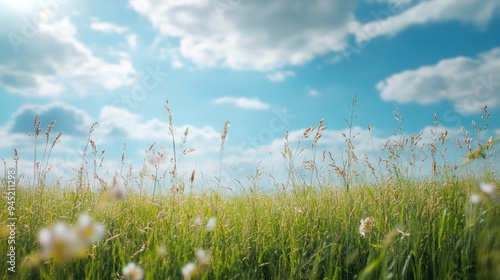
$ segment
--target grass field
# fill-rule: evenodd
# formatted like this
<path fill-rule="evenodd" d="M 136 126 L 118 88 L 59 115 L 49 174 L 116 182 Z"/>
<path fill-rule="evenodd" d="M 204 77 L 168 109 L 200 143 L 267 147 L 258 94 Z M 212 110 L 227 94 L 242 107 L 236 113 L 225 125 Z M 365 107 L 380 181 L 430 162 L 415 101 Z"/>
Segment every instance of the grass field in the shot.
<path fill-rule="evenodd" d="M 99 188 L 91 188 L 90 180 L 82 169 L 69 188 L 53 183 L 30 186 L 28 180 L 16 182 L 15 205 L 7 199 L 1 199 L 0 242 L 1 252 L 10 252 L 8 220 L 10 206 L 14 206 L 17 219 L 15 237 L 16 273 L 9 272 L 9 255 L 1 253 L 0 274 L 1 279 L 248 279 L 500 279 L 500 206 L 498 194 L 499 178 L 494 171 L 466 172 L 467 166 L 453 167 L 445 161 L 439 167 L 432 156 L 432 174 L 417 176 L 404 172 L 400 165 L 388 164 L 387 173 L 375 174 L 375 179 L 352 177 L 355 157 L 332 168 L 338 179 L 336 186 L 329 182 L 315 183 L 290 173 L 293 178 L 285 188 L 276 187 L 274 191 L 262 191 L 249 185 L 247 190 L 231 194 L 219 192 L 216 184 L 208 191 L 188 192 L 182 187 L 158 194 L 127 189 L 118 182 L 103 182 Z M 469 149 L 468 161 L 488 163 L 486 159 L 474 155 L 475 150 Z M 298 150 L 288 149 L 285 144 L 284 158 L 293 157 Z M 8 190 L 9 173 L 6 169 L 3 187 Z M 354 155 L 354 146 L 347 145 L 347 155 Z M 183 186 L 189 184 L 190 179 L 176 178 Z M 489 150 L 496 140 L 484 145 Z M 315 131 L 322 132 L 322 122 Z M 392 159 L 398 153 L 394 147 Z"/>

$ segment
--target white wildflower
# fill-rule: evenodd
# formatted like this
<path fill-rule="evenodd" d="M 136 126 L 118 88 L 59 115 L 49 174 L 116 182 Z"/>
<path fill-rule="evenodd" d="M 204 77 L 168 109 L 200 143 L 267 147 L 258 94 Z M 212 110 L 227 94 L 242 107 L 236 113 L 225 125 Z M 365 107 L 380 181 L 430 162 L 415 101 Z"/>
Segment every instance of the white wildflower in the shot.
<path fill-rule="evenodd" d="M 490 183 L 480 183 L 480 189 L 485 193 L 489 195 L 495 195 L 496 189 L 494 185 Z"/>
<path fill-rule="evenodd" d="M 368 217 L 364 219 L 362 219 L 360 220 L 360 224 L 359 231 L 360 235 L 365 236 L 367 232 L 368 233 L 369 233 L 373 231 L 375 226 L 375 219 L 372 217 Z"/>
<path fill-rule="evenodd" d="M 216 217 L 211 217 L 208 221 L 208 222 L 206 226 L 207 231 L 213 231 L 215 229 L 216 225 Z"/>
<path fill-rule="evenodd" d="M 206 251 L 202 249 L 198 249 L 195 253 L 197 260 L 198 264 L 203 265 L 201 266 L 206 266 L 210 265 L 211 261 L 211 259 L 209 255 Z"/>
<path fill-rule="evenodd" d="M 167 254 L 167 249 L 165 245 L 162 245 L 158 247 L 157 250 L 157 255 L 160 257 L 165 257 Z"/>
<path fill-rule="evenodd" d="M 203 222 L 202 218 L 200 217 L 198 217 L 194 219 L 193 224 L 195 226 L 201 226 Z"/>
<path fill-rule="evenodd" d="M 98 223 L 94 223 L 88 214 L 84 214 L 79 217 L 78 225 L 69 228 L 65 223 L 60 222 L 55 224 L 53 227 L 41 229 L 38 235 L 38 239 L 42 249 L 42 258 L 51 258 L 57 262 L 64 262 L 69 261 L 74 258 L 83 256 L 88 247 L 98 241 L 104 236 L 105 230 L 103 225 Z"/>
<path fill-rule="evenodd" d="M 481 203 L 482 200 L 480 195 L 478 194 L 473 193 L 472 195 L 471 193 L 470 199 L 470 203 L 473 204 L 477 205 L 477 204 Z"/>
<path fill-rule="evenodd" d="M 98 223 L 94 223 L 91 218 L 88 214 L 84 214 L 80 216 L 77 230 L 78 234 L 84 243 L 86 243 L 89 245 L 97 242 L 103 237 L 105 233 L 105 229 L 103 224 Z"/>
<path fill-rule="evenodd" d="M 122 270 L 123 275 L 126 279 L 135 280 L 140 280 L 143 278 L 144 274 L 142 268 L 132 262 L 129 262 Z"/>
<path fill-rule="evenodd" d="M 190 279 L 195 276 L 196 276 L 198 272 L 198 268 L 197 267 L 194 263 L 191 262 L 182 267 L 181 272 L 184 278 L 186 279 Z"/>

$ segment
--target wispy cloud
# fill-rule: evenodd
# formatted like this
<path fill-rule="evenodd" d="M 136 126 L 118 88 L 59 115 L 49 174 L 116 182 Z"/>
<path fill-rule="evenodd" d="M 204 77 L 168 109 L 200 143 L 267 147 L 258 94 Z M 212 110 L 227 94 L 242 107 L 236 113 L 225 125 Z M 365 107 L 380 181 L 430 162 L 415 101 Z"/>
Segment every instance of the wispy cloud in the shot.
<path fill-rule="evenodd" d="M 106 22 L 100 21 L 96 18 L 92 18 L 91 26 L 90 27 L 94 30 L 105 33 L 117 33 L 121 34 L 126 32 L 129 29 L 126 27 L 120 26 L 113 23 Z"/>
<path fill-rule="evenodd" d="M 320 95 L 320 92 L 314 89 L 310 88 L 308 90 L 308 95 L 312 97 L 316 97 Z"/>
<path fill-rule="evenodd" d="M 231 104 L 237 107 L 247 109 L 262 110 L 266 110 L 270 109 L 271 106 L 268 104 L 263 102 L 256 98 L 235 97 L 231 97 L 225 96 L 227 97 L 221 97 L 212 101 L 215 104 Z"/>
<path fill-rule="evenodd" d="M 452 21 L 458 21 L 466 23 L 472 23 L 480 26 L 485 24 L 491 20 L 500 10 L 500 2 L 496 0 L 470 1 L 460 1 L 459 6 L 456 1 L 445 0 L 425 1 L 420 1 L 408 9 L 404 9 L 409 1 L 404 1 L 396 2 L 392 0 L 387 0 L 387 2 L 391 2 L 395 4 L 390 8 L 371 13 L 375 20 L 362 25 L 357 29 L 356 38 L 358 42 L 369 40 L 378 36 L 390 36 L 395 35 L 412 26 L 432 23 Z M 376 30 L 371 34 L 366 34 L 366 30 Z"/>
<path fill-rule="evenodd" d="M 127 42 L 130 47 L 130 48 L 134 49 L 137 45 L 137 34 L 128 34 L 126 37 Z"/>
<path fill-rule="evenodd" d="M 281 82 L 285 80 L 289 77 L 291 77 L 295 76 L 295 72 L 291 71 L 283 71 L 285 72 L 280 71 L 276 71 L 276 72 L 268 74 L 267 77 L 271 82 Z"/>

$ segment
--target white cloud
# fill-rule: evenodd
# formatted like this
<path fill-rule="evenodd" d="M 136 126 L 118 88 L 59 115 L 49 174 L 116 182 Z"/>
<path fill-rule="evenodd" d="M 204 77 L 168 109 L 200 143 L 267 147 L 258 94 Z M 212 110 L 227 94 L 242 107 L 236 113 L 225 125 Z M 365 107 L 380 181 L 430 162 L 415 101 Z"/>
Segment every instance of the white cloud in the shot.
<path fill-rule="evenodd" d="M 126 37 L 127 42 L 130 48 L 132 49 L 136 48 L 137 44 L 137 34 L 128 34 Z"/>
<path fill-rule="evenodd" d="M 117 33 L 121 34 L 126 32 L 129 29 L 126 27 L 120 26 L 113 23 L 99 21 L 98 19 L 94 18 L 92 19 L 91 28 L 94 30 L 105 33 Z"/>
<path fill-rule="evenodd" d="M 412 0 L 367 0 L 368 3 L 375 3 L 373 2 L 380 3 L 387 3 L 403 5 L 410 4 Z"/>
<path fill-rule="evenodd" d="M 108 62 L 95 56 L 92 51 L 76 38 L 77 30 L 67 17 L 60 21 L 50 24 L 40 24 L 37 37 L 30 40 L 20 48 L 21 55 L 13 56 L 5 52 L 0 53 L 0 83 L 7 91 L 29 97 L 59 97 L 67 90 L 71 90 L 81 95 L 87 95 L 91 89 L 102 88 L 110 90 L 129 85 L 133 82 L 136 72 L 130 60 L 125 57 L 119 57 L 115 63 Z"/>
<path fill-rule="evenodd" d="M 245 1 L 240 5 L 223 8 L 222 1 L 203 0 L 179 1 L 130 0 L 130 5 L 140 14 L 148 18 L 154 26 L 165 36 L 176 37 L 180 39 L 180 51 L 183 56 L 201 67 L 226 67 L 234 69 L 247 69 L 267 71 L 286 65 L 300 65 L 308 62 L 317 56 L 333 51 L 341 51 L 345 44 L 345 39 L 349 33 L 349 26 L 353 19 L 352 11 L 355 6 L 355 1 L 323 0 L 303 1 L 299 0 L 253 1 Z"/>
<path fill-rule="evenodd" d="M 240 97 L 238 98 L 225 96 L 227 97 L 221 97 L 212 101 L 215 104 L 231 104 L 241 108 L 248 109 L 261 110 L 265 110 L 270 109 L 270 105 L 259 100 L 260 99 L 254 98 L 250 98 Z"/>
<path fill-rule="evenodd" d="M 179 69 L 184 67 L 184 63 L 183 63 L 181 58 L 182 56 L 178 48 L 175 48 L 171 46 L 167 46 L 165 47 L 161 47 L 159 50 L 160 55 L 159 56 L 160 59 L 168 60 L 173 68 Z M 159 43 L 160 45 L 161 39 L 156 38 L 154 42 L 152 48 L 156 48 Z"/>
<path fill-rule="evenodd" d="M 169 128 L 169 124 L 165 121 L 160 120 L 155 118 L 146 120 L 141 116 L 121 108 L 109 106 L 104 106 L 101 111 L 99 118 L 99 128 L 104 134 L 123 133 L 126 139 L 133 140 L 142 140 L 153 141 L 169 139 L 170 137 L 168 134 Z M 179 127 L 175 127 L 175 137 L 179 140 L 181 139 L 185 130 L 189 127 L 189 131 L 188 136 L 190 140 L 199 143 L 204 146 L 208 143 L 220 140 L 220 133 L 213 128 L 209 126 L 199 128 L 194 126 L 184 125 Z"/>
<path fill-rule="evenodd" d="M 38 120 L 42 122 L 42 127 L 46 127 L 51 121 L 56 121 L 55 126 L 57 130 L 69 135 L 73 135 L 83 133 L 87 131 L 91 124 L 91 119 L 86 112 L 82 110 L 59 101 L 41 105 L 26 104 L 22 106 L 11 116 L 11 120 L 7 127 L 9 132 L 16 133 L 21 133 L 26 135 L 34 130 L 33 125 L 33 120 L 36 115 L 38 115 Z"/>
<path fill-rule="evenodd" d="M 38 114 L 38 121 L 41 121 L 40 133 L 37 139 L 37 162 L 40 162 L 46 147 L 46 131 L 48 126 L 51 121 L 56 121 L 51 131 L 47 149 L 52 149 L 50 160 L 47 165 L 47 154 L 45 154 L 44 162 L 42 168 L 53 166 L 51 170 L 52 174 L 56 173 L 56 177 L 62 177 L 67 178 L 72 176 L 68 172 L 72 174 L 71 168 L 78 166 L 81 162 L 82 156 L 77 150 L 81 147 L 76 144 L 79 140 L 86 139 L 91 122 L 90 118 L 86 112 L 77 108 L 61 102 L 54 102 L 43 105 L 35 105 L 27 104 L 22 106 L 14 112 L 8 121 L 2 126 L 0 126 L 0 139 L 2 139 L 2 144 L 0 148 L 0 154 L 6 158 L 7 163 L 13 156 L 13 150 L 17 149 L 19 157 L 19 172 L 28 174 L 32 178 L 33 162 L 33 157 L 35 150 L 35 140 L 29 133 L 34 132 L 34 117 Z M 62 135 L 58 140 L 56 144 L 52 147 L 53 142 L 55 138 L 62 131 Z"/>
<path fill-rule="evenodd" d="M 283 137 L 275 138 L 270 144 L 264 144 L 259 137 L 258 132 L 256 141 L 260 145 L 251 147 L 247 146 L 236 151 L 228 151 L 228 156 L 223 160 L 226 164 L 224 171 L 226 176 L 230 181 L 234 178 L 245 178 L 259 164 L 260 169 L 272 174 L 278 183 L 283 183 L 287 180 L 288 169 L 281 153 L 283 151 L 285 139 Z M 341 133 L 348 135 L 348 129 L 340 130 L 331 130 L 327 129 L 322 132 L 322 136 L 318 142 L 316 160 L 317 168 L 321 168 L 325 169 L 330 162 L 328 157 L 324 163 L 321 159 L 321 155 L 324 150 L 330 151 L 338 165 L 342 165 L 342 159 L 338 150 L 342 148 L 345 152 L 346 142 Z M 315 135 L 316 131 L 311 132 L 306 140 L 302 138 L 305 129 L 298 129 L 289 132 L 288 139 L 288 145 L 294 151 L 298 151 L 305 147 L 305 150 L 299 154 L 294 154 L 294 160 L 293 165 L 296 169 L 296 176 L 302 176 L 305 171 L 303 167 L 304 162 L 312 159 L 311 143 Z M 372 154 L 374 149 L 379 153 L 385 142 L 393 138 L 393 135 L 386 138 L 373 135 L 374 128 L 372 128 L 372 133 L 365 129 L 358 127 L 353 127 L 353 143 L 356 147 L 355 152 L 362 162 L 361 154 L 366 152 Z M 298 139 L 301 139 L 301 146 L 297 147 Z M 328 176 L 328 171 L 321 175 L 322 176 Z M 372 143 L 370 139 L 373 139 L 373 147 Z M 267 183 L 268 186 L 273 181 Z"/>
<path fill-rule="evenodd" d="M 399 136 L 385 135 L 373 126 L 370 130 L 355 125 L 352 130 L 352 143 L 355 147 L 354 152 L 358 160 L 352 164 L 357 173 L 364 172 L 370 172 L 365 164 L 364 155 L 368 155 L 368 162 L 375 168 L 377 176 L 382 176 L 393 171 L 388 171 L 392 164 L 399 166 L 401 172 L 413 172 L 420 174 L 430 174 L 431 167 L 430 150 L 430 143 L 434 143 L 434 137 L 430 132 L 436 128 L 430 126 L 422 128 L 421 140 L 417 143 L 413 157 L 410 149 L 409 140 L 403 151 L 398 148 L 396 142 L 404 143 Z M 289 171 L 281 153 L 283 151 L 285 139 L 282 137 L 276 138 L 270 143 L 265 145 L 257 132 L 254 146 L 243 145 L 237 150 L 228 150 L 224 159 L 224 172 L 227 182 L 235 181 L 232 178 L 245 178 L 258 165 L 261 171 L 266 171 L 262 177 L 264 181 L 266 174 L 272 174 L 278 183 L 286 182 Z M 319 170 L 323 170 L 319 176 L 325 178 L 334 173 L 331 166 L 327 165 L 331 163 L 327 153 L 325 160 L 322 159 L 322 151 L 330 151 L 336 164 L 340 167 L 347 162 L 345 135 L 349 135 L 349 129 L 337 130 L 331 130 L 327 128 L 322 135 L 316 147 L 316 166 Z M 304 163 L 313 158 L 311 147 L 316 131 L 311 132 L 307 139 L 301 139 L 301 145 L 297 148 L 298 140 L 302 138 L 305 129 L 298 129 L 289 132 L 288 144 L 292 151 L 300 150 L 305 147 L 304 151 L 299 154 L 294 154 L 294 160 L 293 165 L 296 169 L 295 176 L 306 178 L 311 172 L 304 169 Z M 442 126 L 437 131 L 438 138 L 445 129 L 448 133 L 445 145 L 438 144 L 438 154 L 446 147 L 446 158 L 451 164 L 462 162 L 461 154 L 468 151 L 456 151 L 455 139 L 462 135 L 462 130 Z M 381 151 L 387 142 L 399 155 L 390 162 L 388 149 Z M 263 183 L 263 185 L 272 186 L 273 181 Z M 389 159 L 388 166 L 383 160 Z M 234 188 L 239 185 L 233 182 Z M 405 136 L 410 138 L 410 134 Z"/>
<path fill-rule="evenodd" d="M 61 102 L 54 102 L 44 105 L 25 105 L 19 108 L 4 125 L 0 127 L 0 138 L 2 142 L 0 153 L 10 164 L 9 158 L 13 158 L 13 149 L 17 148 L 20 158 L 20 170 L 28 173 L 28 177 L 32 177 L 29 170 L 33 170 L 34 139 L 27 134 L 33 130 L 33 118 L 37 113 L 42 123 L 37 149 L 38 153 L 37 161 L 41 160 L 45 145 L 45 130 L 50 121 L 57 120 L 49 141 L 49 148 L 55 136 L 61 131 L 62 135 L 55 146 L 48 164 L 54 166 L 51 172 L 56 178 L 60 176 L 67 179 L 74 176 L 78 167 L 82 164 L 82 152 L 86 145 L 90 126 L 93 121 L 86 112 L 75 107 Z M 106 155 L 122 152 L 121 147 L 124 142 L 130 147 L 141 147 L 140 157 L 144 155 L 144 150 L 154 142 L 159 143 L 154 149 L 158 149 L 161 143 L 171 143 L 167 120 L 154 119 L 146 119 L 139 115 L 117 107 L 106 106 L 101 109 L 96 127 L 92 134 L 92 138 L 99 149 L 106 149 Z M 209 172 L 217 170 L 217 161 L 220 144 L 220 132 L 209 126 L 199 127 L 186 124 L 174 127 L 174 135 L 176 140 L 179 156 L 186 149 L 195 148 L 186 158 L 182 158 L 182 172 L 190 172 L 194 169 L 204 172 Z M 103 173 L 112 174 L 120 168 L 120 162 L 107 157 L 102 168 Z M 129 165 L 136 167 L 135 171 L 139 172 L 142 161 L 136 159 L 134 154 Z M 187 140 L 185 144 L 181 145 L 185 130 L 188 129 Z M 204 162 L 212 165 L 206 168 Z M 171 149 L 167 154 L 171 155 Z M 88 153 L 92 152 L 89 147 Z M 89 160 L 89 165 L 93 164 Z"/>
<path fill-rule="evenodd" d="M 452 21 L 458 21 L 466 23 L 472 23 L 481 26 L 485 24 L 500 12 L 500 2 L 496 0 L 484 0 L 480 1 L 470 0 L 461 0 L 463 1 L 448 0 L 420 1 L 408 9 L 401 11 L 407 3 L 407 1 L 392 1 L 386 0 L 394 4 L 390 8 L 372 13 L 374 20 L 358 27 L 355 31 L 358 42 L 368 40 L 378 36 L 389 35 L 387 36 L 395 35 L 408 28 L 415 25 L 422 25 L 432 23 Z"/>
<path fill-rule="evenodd" d="M 316 97 L 320 95 L 319 91 L 318 91 L 314 89 L 310 88 L 309 90 L 308 88 L 308 95 L 312 97 Z"/>
<path fill-rule="evenodd" d="M 253 140 L 245 142 L 248 145 L 240 145 L 237 150 L 232 150 L 228 149 L 224 160 L 225 164 L 224 168 L 224 172 L 227 182 L 234 182 L 233 178 L 246 178 L 258 164 L 260 169 L 272 174 L 278 183 L 285 183 L 288 173 L 288 168 L 281 152 L 283 151 L 285 139 L 282 137 L 275 138 L 269 143 L 264 143 L 261 132 L 252 136 Z M 288 145 L 294 152 L 294 157 L 293 165 L 297 171 L 296 175 L 299 176 L 305 171 L 302 167 L 305 161 L 312 159 L 311 144 L 316 132 L 316 131 L 311 132 L 306 139 L 302 138 L 305 130 L 305 128 L 290 131 L 288 135 Z M 321 155 L 324 149 L 330 151 L 334 156 L 337 164 L 341 164 L 341 158 L 339 154 L 339 148 L 346 148 L 346 143 L 341 133 L 348 134 L 348 129 L 342 130 L 329 130 L 327 129 L 322 132 L 322 136 L 318 143 L 316 160 L 319 168 L 324 167 L 330 162 L 321 162 Z M 356 154 L 373 151 L 373 147 L 379 151 L 388 139 L 388 138 L 373 136 L 373 146 L 370 140 L 370 132 L 359 127 L 353 127 L 353 135 L 357 136 L 353 139 L 353 143 L 356 147 Z M 299 150 L 305 147 L 305 150 L 299 154 L 295 154 Z M 264 182 L 264 185 L 271 186 L 272 182 Z M 299 138 L 301 141 L 301 146 L 297 147 Z M 255 143 L 252 145 L 247 143 Z M 265 174 L 262 178 L 266 178 Z"/>
<path fill-rule="evenodd" d="M 500 10 L 500 2 L 496 0 L 475 1 L 471 0 L 445 0 L 423 1 L 397 0 L 368 0 L 367 2 L 387 3 L 387 7 L 370 11 L 372 19 L 365 23 L 358 22 L 354 14 L 358 1 L 324 0 L 303 1 L 299 0 L 251 1 L 203 0 L 180 1 L 130 0 L 130 6 L 149 20 L 152 24 L 163 36 L 179 38 L 180 55 L 200 67 L 224 67 L 240 70 L 272 71 L 284 66 L 303 65 L 320 56 L 331 53 L 338 54 L 345 50 L 349 36 L 353 34 L 358 42 L 369 40 L 379 36 L 395 35 L 411 26 L 453 21 L 457 21 L 482 26 L 492 19 Z"/>
<path fill-rule="evenodd" d="M 109 106 L 102 108 L 98 119 L 99 123 L 91 137 L 100 149 L 105 148 L 108 156 L 114 148 L 121 153 L 121 143 L 117 148 L 117 143 L 127 142 L 127 147 L 138 147 L 136 143 L 149 143 L 136 153 L 128 151 L 126 166 L 133 166 L 135 174 L 141 170 L 142 158 L 144 151 L 151 143 L 156 142 L 155 150 L 159 149 L 160 143 L 169 143 L 168 126 L 167 120 L 148 119 L 124 109 Z M 274 182 L 265 174 L 272 174 L 278 183 L 285 182 L 289 173 L 282 156 L 284 138 L 272 136 L 270 140 L 267 133 L 257 133 L 252 136 L 253 141 L 245 141 L 227 146 L 224 154 L 221 179 L 225 185 L 236 191 L 239 187 L 234 178 L 243 180 L 259 165 L 260 170 L 266 170 L 261 183 L 270 187 Z M 175 138 L 179 146 L 184 131 L 189 128 L 188 139 L 183 148 L 195 148 L 196 151 L 182 159 L 182 163 L 179 167 L 179 175 L 189 178 L 191 171 L 196 170 L 197 181 L 205 183 L 219 174 L 219 162 L 220 132 L 209 126 L 201 127 L 183 125 L 175 127 Z M 64 113 L 74 120 L 78 115 L 81 121 L 74 121 L 75 126 L 89 123 L 90 119 L 86 113 L 70 105 L 58 102 L 42 106 L 27 106 L 19 109 L 7 125 L 0 127 L 0 138 L 2 142 L 0 152 L 3 156 L 11 158 L 13 148 L 18 148 L 21 156 L 20 167 L 29 177 L 32 169 L 33 140 L 24 133 L 16 133 L 11 130 L 14 124 L 32 126 L 32 120 L 26 123 L 19 118 L 25 111 L 40 112 L 46 127 L 49 121 L 47 114 L 62 110 L 59 114 Z M 85 145 L 88 133 L 88 125 L 85 131 L 78 135 L 63 134 L 54 151 L 49 163 L 54 166 L 52 173 L 56 177 L 63 176 L 72 177 L 81 163 L 82 156 L 81 151 Z M 384 171 L 384 162 L 379 166 L 376 159 L 379 155 L 385 158 L 389 151 L 380 151 L 387 141 L 401 141 L 399 136 L 385 135 L 375 128 L 368 129 L 357 126 L 352 128 L 353 142 L 359 162 L 357 172 L 363 171 L 364 153 L 368 155 L 371 164 L 375 167 L 377 172 Z M 322 152 L 326 150 L 331 152 L 338 166 L 343 164 L 341 154 L 345 153 L 346 143 L 343 134 L 348 135 L 348 128 L 341 130 L 324 130 L 317 146 L 316 161 L 317 167 L 323 170 L 320 176 L 329 176 L 334 173 L 329 166 L 328 154 L 322 162 Z M 435 127 L 429 126 L 422 129 L 422 139 L 416 149 L 423 147 L 423 153 L 417 156 L 414 167 L 407 164 L 411 158 L 409 149 L 400 153 L 402 168 L 413 168 L 427 172 L 430 163 L 429 158 L 424 164 L 420 160 L 429 154 L 429 144 L 435 140 L 431 132 Z M 294 165 L 297 169 L 296 176 L 309 176 L 310 172 L 303 168 L 304 161 L 312 159 L 311 142 L 315 134 L 313 130 L 308 138 L 301 141 L 301 147 L 307 147 L 305 151 L 295 157 Z M 454 139 L 460 137 L 462 130 L 439 127 L 438 135 L 446 129 L 450 140 L 445 146 L 452 161 L 455 154 Z M 101 170 L 101 175 L 112 174 L 120 169 L 120 161 L 107 157 Z M 306 129 L 298 129 L 289 132 L 288 142 L 293 150 Z M 162 168 L 169 170 L 171 162 L 168 160 Z M 167 158 L 172 157 L 172 150 L 167 146 Z M 39 151 L 43 151 L 43 141 L 39 141 Z M 57 122 L 53 133 L 57 133 L 59 127 Z M 454 158 L 460 162 L 462 158 Z M 206 179 L 199 179 L 204 175 Z"/>
<path fill-rule="evenodd" d="M 285 72 L 280 71 L 276 71 L 267 75 L 267 78 L 272 82 L 281 82 L 285 80 L 289 77 L 291 77 L 295 76 L 295 73 L 292 71 L 283 71 Z"/>
<path fill-rule="evenodd" d="M 424 66 L 414 70 L 407 70 L 393 75 L 377 83 L 376 87 L 380 91 L 382 99 L 389 101 L 396 101 L 400 103 L 416 102 L 422 104 L 431 104 L 446 100 L 453 102 L 455 109 L 458 113 L 469 114 L 480 112 L 481 106 L 486 102 L 491 109 L 500 106 L 500 64 L 500 48 L 496 48 L 479 55 L 475 58 L 463 57 L 459 57 L 448 59 L 443 59 L 434 65 Z"/>

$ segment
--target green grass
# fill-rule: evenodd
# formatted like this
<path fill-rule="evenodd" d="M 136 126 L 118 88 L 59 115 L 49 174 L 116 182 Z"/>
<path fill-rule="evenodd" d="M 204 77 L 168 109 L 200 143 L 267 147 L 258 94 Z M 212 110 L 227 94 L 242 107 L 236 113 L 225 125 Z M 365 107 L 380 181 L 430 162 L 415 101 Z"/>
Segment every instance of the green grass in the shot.
<path fill-rule="evenodd" d="M 343 136 L 347 146 L 339 150 L 342 160 L 336 162 L 329 151 L 323 151 L 321 163 L 316 162 L 320 152 L 317 144 L 325 127 L 322 119 L 316 128 L 309 127 L 292 148 L 286 133 L 282 154 L 289 175 L 285 184 L 277 182 L 266 190 L 259 188 L 263 173 L 259 166 L 237 193 L 228 193 L 221 182 L 203 182 L 205 192 L 193 190 L 194 172 L 189 180 L 179 177 L 176 153 L 183 145 L 188 131 L 178 146 L 172 135 L 173 165 L 160 168 L 156 161 L 152 175 L 147 167 L 148 157 L 138 175 L 129 172 L 116 174 L 129 191 L 125 199 L 111 199 L 113 187 L 108 171 L 100 169 L 105 152 L 99 153 L 91 135 L 97 123 L 91 127 L 80 168 L 72 181 L 45 184 L 51 152 L 60 135 L 55 138 L 49 150 L 50 124 L 46 132 L 45 148 L 41 157 L 34 156 L 33 179 L 25 180 L 26 172 L 19 176 L 16 187 L 15 213 L 16 220 L 16 273 L 8 273 L 9 232 L 7 225 L 9 216 L 8 199 L 0 199 L 0 279 L 123 279 L 122 269 L 131 261 L 143 268 L 145 279 L 183 279 L 181 269 L 187 264 L 196 260 L 196 251 L 203 248 L 212 259 L 209 265 L 196 264 L 200 271 L 193 279 L 500 279 L 500 201 L 494 149 L 500 138 L 483 141 L 481 134 L 488 126 L 489 115 L 484 105 L 480 124 L 471 123 L 477 137 L 475 142 L 464 128 L 464 139 L 457 139 L 457 150 L 463 150 L 467 164 L 454 164 L 446 159 L 447 132 L 441 130 L 436 116 L 431 143 L 422 143 L 422 135 L 399 135 L 402 126 L 394 131 L 395 140 L 388 141 L 380 151 L 369 151 L 375 162 L 370 161 L 367 153 L 357 152 L 354 130 Z M 39 232 L 60 222 L 76 227 L 82 213 L 88 213 L 93 220 L 105 226 L 106 235 L 75 258 L 56 259 L 42 256 L 42 245 L 39 239 Z M 364 236 L 360 235 L 360 220 L 373 216 L 376 226 Z M 346 123 L 352 129 L 357 119 L 358 104 L 355 97 L 349 107 L 352 115 Z M 222 170 L 224 143 L 228 130 L 227 121 L 221 134 L 220 163 Z M 164 158 L 162 148 L 155 152 L 153 143 L 146 153 L 160 160 Z M 41 131 L 40 122 L 35 117 L 33 134 L 35 142 Z M 217 219 L 215 230 L 206 230 L 206 223 L 212 216 Z M 174 131 L 171 112 L 167 102 L 166 107 L 170 133 Z M 6 175 L 1 181 L 4 191 L 8 189 L 7 165 L 4 161 Z M 479 187 L 480 182 L 491 182 L 494 187 L 485 190 Z M 422 167 L 425 160 L 431 162 L 429 171 Z M 14 158 L 16 174 L 18 158 L 16 149 Z M 158 248 L 164 248 L 164 254 L 158 254 Z M 300 167 L 299 157 L 306 159 Z M 201 218 L 202 223 L 198 226 L 195 221 Z M 398 121 L 403 119 L 395 111 Z"/>
<path fill-rule="evenodd" d="M 182 279 L 180 268 L 193 259 L 197 248 L 208 250 L 213 262 L 198 278 L 203 279 L 471 279 L 498 279 L 500 255 L 500 206 L 486 202 L 480 205 L 470 205 L 469 193 L 476 188 L 476 181 L 421 182 L 409 181 L 394 185 L 374 186 L 364 185 L 355 187 L 348 191 L 331 188 L 312 189 L 294 193 L 246 194 L 235 196 L 223 196 L 214 192 L 199 194 L 155 197 L 132 195 L 125 200 L 110 202 L 99 208 L 99 198 L 95 193 L 89 192 L 78 194 L 71 190 L 54 188 L 46 190 L 18 188 L 17 196 L 18 233 L 16 243 L 19 261 L 16 279 L 117 279 L 123 266 L 131 260 L 144 268 L 145 279 Z M 58 221 L 75 224 L 79 213 L 87 213 L 106 226 L 107 236 L 87 252 L 84 257 L 62 265 L 45 261 L 37 265 L 29 265 L 29 257 L 41 250 L 36 238 L 39 230 Z M 360 219 L 373 216 L 377 222 L 374 231 L 363 237 L 359 234 Z M 203 226 L 211 216 L 217 217 L 217 228 L 210 233 Z M 2 278 L 8 277 L 4 253 L 0 267 Z M 157 254 L 157 248 L 164 245 L 168 254 L 162 257 Z M 7 252 L 6 239 L 4 235 L 0 241 L 2 252 Z M 202 217 L 204 224 L 200 226 L 193 225 L 196 217 Z M 1 209 L 6 209 L 5 201 L 1 200 Z M 4 211 L 0 220 L 5 221 L 7 217 Z"/>

